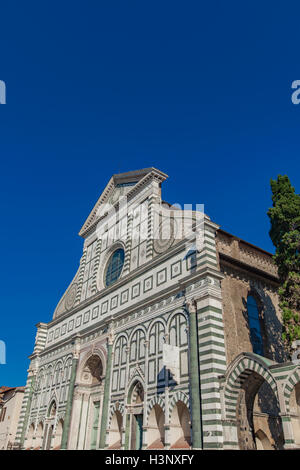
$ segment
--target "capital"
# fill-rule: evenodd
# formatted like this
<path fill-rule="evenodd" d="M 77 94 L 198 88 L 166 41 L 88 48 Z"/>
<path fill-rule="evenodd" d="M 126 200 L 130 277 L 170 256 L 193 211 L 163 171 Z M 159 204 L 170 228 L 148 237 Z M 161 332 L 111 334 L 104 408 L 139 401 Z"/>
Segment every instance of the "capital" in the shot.
<path fill-rule="evenodd" d="M 195 299 L 193 297 L 192 299 L 186 300 L 185 304 L 187 309 L 188 310 L 190 314 L 198 312 L 197 311 L 197 304 Z"/>
<path fill-rule="evenodd" d="M 113 345 L 115 337 L 114 323 L 110 323 L 108 331 L 108 345 Z"/>
<path fill-rule="evenodd" d="M 73 345 L 73 358 L 75 359 L 79 359 L 80 351 L 80 343 L 81 343 L 80 339 L 80 335 L 76 335 L 72 343 Z"/>

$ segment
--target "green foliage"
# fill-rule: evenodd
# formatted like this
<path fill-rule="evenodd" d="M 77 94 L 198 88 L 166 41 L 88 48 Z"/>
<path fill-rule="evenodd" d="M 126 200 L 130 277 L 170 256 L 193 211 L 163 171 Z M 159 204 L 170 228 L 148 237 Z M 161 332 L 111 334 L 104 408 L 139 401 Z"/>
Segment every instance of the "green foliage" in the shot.
<path fill-rule="evenodd" d="M 295 189 L 291 184 L 288 176 L 279 175 L 277 180 L 271 180 L 272 197 L 273 207 L 269 209 L 268 214 L 271 223 L 270 236 L 273 243 L 276 248 L 276 252 L 274 256 L 274 260 L 277 267 L 281 285 L 278 291 L 282 313 L 284 327 L 283 338 L 289 350 L 294 340 L 300 339 L 300 260 L 299 256 L 300 250 L 300 195 L 295 193 Z"/>

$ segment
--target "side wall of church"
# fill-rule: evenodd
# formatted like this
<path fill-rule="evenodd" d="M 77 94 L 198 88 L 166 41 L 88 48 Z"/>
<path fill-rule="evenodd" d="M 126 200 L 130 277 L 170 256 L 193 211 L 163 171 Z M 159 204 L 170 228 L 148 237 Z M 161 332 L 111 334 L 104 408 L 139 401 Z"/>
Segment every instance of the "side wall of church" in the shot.
<path fill-rule="evenodd" d="M 257 302 L 260 316 L 265 358 L 266 357 L 278 363 L 287 360 L 281 337 L 282 329 L 282 323 L 281 314 L 278 303 L 278 281 L 276 268 L 272 261 L 271 255 L 224 232 L 220 231 L 217 236 L 217 242 L 220 270 L 225 276 L 222 282 L 222 293 L 223 305 L 227 363 L 230 364 L 234 358 L 242 352 L 253 352 L 253 348 L 251 343 L 247 309 L 247 296 L 252 294 Z"/>

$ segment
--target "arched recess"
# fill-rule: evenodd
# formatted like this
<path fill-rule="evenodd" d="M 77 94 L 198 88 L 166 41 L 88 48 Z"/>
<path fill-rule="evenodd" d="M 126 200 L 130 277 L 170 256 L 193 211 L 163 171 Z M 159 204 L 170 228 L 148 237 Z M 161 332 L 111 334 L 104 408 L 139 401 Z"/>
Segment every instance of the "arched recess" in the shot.
<path fill-rule="evenodd" d="M 111 418 L 110 423 L 108 437 L 108 441 L 107 441 L 109 450 L 110 449 L 120 449 L 122 445 L 122 436 L 123 418 L 121 412 L 117 409 L 113 414 Z"/>
<path fill-rule="evenodd" d="M 165 403 L 164 396 L 160 396 L 156 395 L 148 402 L 147 409 L 147 424 L 148 422 L 149 415 L 152 409 L 156 404 L 160 406 L 160 407 L 163 411 L 165 414 Z"/>
<path fill-rule="evenodd" d="M 143 443 L 144 410 L 144 396 L 145 384 L 141 381 L 139 377 L 133 377 L 128 387 L 127 402 L 128 405 L 127 408 L 129 419 L 126 424 L 126 433 L 130 441 L 125 443 L 126 448 L 128 447 L 133 450 L 138 450 L 142 449 Z"/>
<path fill-rule="evenodd" d="M 126 367 L 128 355 L 128 340 L 127 335 L 121 333 L 116 339 L 114 343 L 113 352 L 113 375 L 111 389 L 112 392 L 120 391 L 124 392 L 126 385 Z"/>
<path fill-rule="evenodd" d="M 36 433 L 35 446 L 35 450 L 39 450 L 42 449 L 44 433 L 44 428 L 42 420 L 38 425 L 37 428 Z"/>
<path fill-rule="evenodd" d="M 117 402 L 111 406 L 110 411 L 109 417 L 108 424 L 109 433 L 107 443 L 109 448 L 121 448 L 122 444 L 123 419 L 124 411 L 124 404 Z"/>
<path fill-rule="evenodd" d="M 185 312 L 181 311 L 178 311 L 171 315 L 168 321 L 168 343 L 172 346 L 176 348 L 178 355 L 178 360 L 176 364 L 173 369 L 168 368 L 168 379 L 169 383 L 175 383 L 181 380 L 188 379 L 189 372 L 188 363 L 188 321 Z"/>
<path fill-rule="evenodd" d="M 178 392 L 176 392 L 172 397 L 170 401 L 169 408 L 169 418 L 170 420 L 173 409 L 178 401 L 179 401 L 183 402 L 189 409 L 189 400 L 188 396 L 184 393 L 180 391 Z"/>
<path fill-rule="evenodd" d="M 62 418 L 61 418 L 56 425 L 55 434 L 53 438 L 53 450 L 59 450 L 61 446 L 61 442 L 63 430 L 63 426 L 64 422 Z"/>
<path fill-rule="evenodd" d="M 166 335 L 166 326 L 164 321 L 155 319 L 149 326 L 147 335 L 148 345 L 148 359 L 151 363 L 151 368 L 149 371 L 148 379 L 153 385 L 156 381 L 158 385 L 165 383 L 166 370 L 163 361 L 163 351 Z"/>
<path fill-rule="evenodd" d="M 170 336 L 170 343 L 178 345 L 187 343 L 188 338 L 187 337 L 187 333 L 186 329 L 188 324 L 188 316 L 185 310 L 177 310 L 171 314 L 168 319 L 167 324 L 167 330 Z M 176 329 L 177 331 L 178 334 L 176 334 Z M 174 328 L 174 332 L 172 331 Z"/>
<path fill-rule="evenodd" d="M 155 404 L 150 411 L 148 418 L 147 429 L 147 443 L 148 449 L 163 449 L 165 445 L 165 431 L 164 427 L 165 423 L 165 414 L 163 409 L 159 404 Z"/>
<path fill-rule="evenodd" d="M 129 344 L 129 362 L 131 363 L 135 363 L 140 361 L 144 361 L 145 357 L 146 349 L 145 351 L 146 332 L 145 328 L 141 326 L 139 326 L 131 333 L 128 344 Z"/>
<path fill-rule="evenodd" d="M 72 364 L 72 358 L 70 355 L 66 360 L 65 362 L 63 376 L 63 382 L 70 380 Z"/>
<path fill-rule="evenodd" d="M 53 384 L 53 366 L 51 365 L 47 368 L 46 373 L 46 387 L 51 387 Z"/>
<path fill-rule="evenodd" d="M 245 450 L 256 449 L 256 445 L 261 443 L 255 434 L 260 430 L 264 433 L 269 441 L 272 448 L 280 450 L 283 446 L 283 431 L 280 413 L 277 385 L 274 378 L 268 368 L 268 361 L 250 353 L 243 353 L 237 357 L 229 367 L 225 378 L 224 397 L 225 415 L 227 419 L 236 423 L 237 436 L 239 448 Z"/>
<path fill-rule="evenodd" d="M 99 419 L 101 419 L 101 402 L 100 395 L 103 388 L 103 383 L 105 371 L 105 356 L 99 347 L 89 351 L 82 357 L 77 376 L 77 387 L 72 410 L 72 422 L 74 422 L 75 428 L 74 432 L 70 437 L 69 447 L 82 450 L 85 449 L 96 448 L 99 425 Z M 78 422 L 78 415 L 80 418 Z"/>
<path fill-rule="evenodd" d="M 290 397 L 295 385 L 299 382 L 300 382 L 300 368 L 295 369 L 297 370 L 293 370 L 289 377 L 286 380 L 286 381 L 283 392 L 284 392 L 285 401 L 286 409 L 289 413 L 290 409 Z"/>
<path fill-rule="evenodd" d="M 113 349 L 114 361 L 114 365 L 118 365 L 122 362 L 122 358 L 126 360 L 126 353 L 125 348 L 127 347 L 128 343 L 128 338 L 126 334 L 122 333 L 115 338 Z"/>
<path fill-rule="evenodd" d="M 57 409 L 56 399 L 52 399 L 48 408 L 47 417 L 50 418 L 54 419 L 56 415 Z"/>
<path fill-rule="evenodd" d="M 51 422 L 48 426 L 47 434 L 46 439 L 45 446 L 45 450 L 50 450 L 52 447 L 53 432 L 54 428 L 54 424 L 52 423 Z"/>
<path fill-rule="evenodd" d="M 266 434 L 260 429 L 255 433 L 256 449 L 259 450 L 273 450 L 273 448 Z"/>
<path fill-rule="evenodd" d="M 170 449 L 189 449 L 191 446 L 191 428 L 190 415 L 188 407 L 183 401 L 180 400 L 175 403 L 170 416 L 170 428 L 169 435 L 170 445 Z"/>
<path fill-rule="evenodd" d="M 236 407 L 240 388 L 247 378 L 254 372 L 261 376 L 270 386 L 278 400 L 278 394 L 276 381 L 268 369 L 267 364 L 259 358 L 253 354 L 247 353 L 242 353 L 234 360 L 228 368 L 225 379 L 224 395 L 225 401 L 225 414 L 227 419 L 235 419 Z"/>
<path fill-rule="evenodd" d="M 58 361 L 55 366 L 54 374 L 53 379 L 53 384 L 57 386 L 58 385 L 61 383 L 63 376 L 63 365 L 62 361 Z"/>
<path fill-rule="evenodd" d="M 297 448 L 300 448 L 300 382 L 298 382 L 293 388 L 290 394 L 289 406 L 289 410 L 291 421 L 293 432 L 294 443 Z"/>
<path fill-rule="evenodd" d="M 86 385 L 93 386 L 101 385 L 103 376 L 103 362 L 101 358 L 98 354 L 92 354 L 85 360 L 84 365 L 81 371 L 80 381 Z"/>
<path fill-rule="evenodd" d="M 33 438 L 35 430 L 35 426 L 33 422 L 29 427 L 27 433 L 24 447 L 25 447 L 26 450 L 31 450 L 33 445 Z"/>
<path fill-rule="evenodd" d="M 36 387 L 36 390 L 40 391 L 44 388 L 45 382 L 44 384 L 45 380 L 44 370 L 43 366 L 39 371 Z"/>

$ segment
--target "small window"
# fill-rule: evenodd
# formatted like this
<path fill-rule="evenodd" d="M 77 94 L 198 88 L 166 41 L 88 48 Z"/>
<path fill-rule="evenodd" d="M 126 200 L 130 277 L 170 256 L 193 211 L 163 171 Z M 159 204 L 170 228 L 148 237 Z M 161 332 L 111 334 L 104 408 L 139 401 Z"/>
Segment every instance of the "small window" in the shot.
<path fill-rule="evenodd" d="M 247 308 L 249 325 L 250 333 L 250 337 L 254 353 L 261 355 L 263 355 L 263 343 L 262 339 L 261 328 L 257 303 L 253 296 L 249 295 L 247 299 Z"/>
<path fill-rule="evenodd" d="M 0 421 L 4 421 L 6 413 L 6 408 L 3 408 L 2 410 L 1 417 Z"/>
<path fill-rule="evenodd" d="M 111 285 L 118 280 L 121 274 L 123 268 L 124 262 L 124 250 L 120 248 L 115 251 L 112 255 L 108 262 L 105 274 L 105 283 L 106 287 L 110 286 Z"/>

